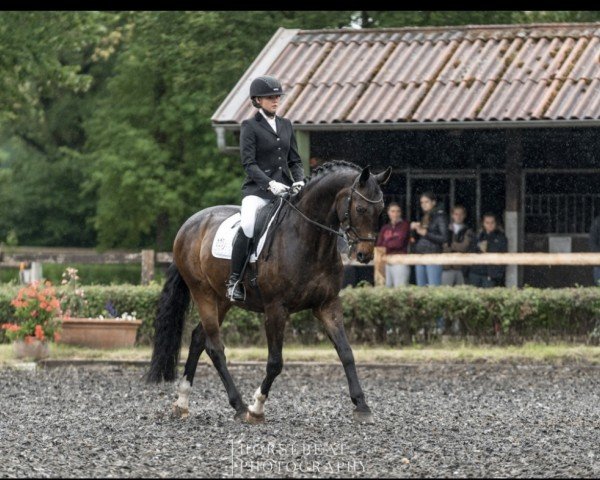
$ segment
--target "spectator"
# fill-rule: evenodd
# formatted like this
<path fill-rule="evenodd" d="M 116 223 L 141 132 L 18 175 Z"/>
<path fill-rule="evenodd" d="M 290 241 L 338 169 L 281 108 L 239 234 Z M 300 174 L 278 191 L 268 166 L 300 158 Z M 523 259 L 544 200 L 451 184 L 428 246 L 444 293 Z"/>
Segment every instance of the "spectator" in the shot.
<path fill-rule="evenodd" d="M 507 237 L 499 227 L 495 213 L 487 213 L 482 216 L 483 228 L 473 240 L 471 247 L 471 251 L 475 253 L 499 253 L 508 251 L 508 244 Z M 469 276 L 469 284 L 479 287 L 485 288 L 489 288 L 503 285 L 505 280 L 505 271 L 506 267 L 502 265 L 474 265 L 470 267 Z"/>
<path fill-rule="evenodd" d="M 591 252 L 600 252 L 600 215 L 593 220 L 590 230 L 589 244 Z M 594 273 L 594 281 L 596 285 L 600 286 L 600 266 L 595 266 L 593 271 Z"/>
<path fill-rule="evenodd" d="M 465 224 L 467 215 L 466 208 L 461 205 L 456 205 L 452 210 L 451 217 L 452 221 L 449 226 L 449 241 L 443 245 L 443 253 L 467 253 L 470 247 L 474 236 L 473 230 Z M 465 284 L 465 277 L 463 267 L 456 265 L 444 265 L 442 275 L 442 285 L 452 286 Z"/>
<path fill-rule="evenodd" d="M 447 242 L 448 232 L 448 221 L 442 205 L 438 205 L 436 197 L 432 192 L 424 192 L 420 197 L 420 205 L 423 213 L 421 221 L 411 222 L 410 227 L 415 234 L 414 245 L 412 251 L 419 254 L 432 253 L 442 253 L 443 244 Z M 441 285 L 442 265 L 416 265 L 415 269 L 417 285 L 421 286 L 432 285 Z"/>
<path fill-rule="evenodd" d="M 311 157 L 309 160 L 309 168 L 311 175 L 313 171 L 323 163 L 322 159 L 318 157 Z"/>
<path fill-rule="evenodd" d="M 410 230 L 408 222 L 402 218 L 402 211 L 400 206 L 397 202 L 392 202 L 388 205 L 387 214 L 390 220 L 380 230 L 376 244 L 376 246 L 385 247 L 385 251 L 386 255 L 397 254 L 407 254 Z M 399 264 L 386 264 L 385 268 L 386 276 L 386 287 L 407 286 L 410 278 L 410 266 Z"/>

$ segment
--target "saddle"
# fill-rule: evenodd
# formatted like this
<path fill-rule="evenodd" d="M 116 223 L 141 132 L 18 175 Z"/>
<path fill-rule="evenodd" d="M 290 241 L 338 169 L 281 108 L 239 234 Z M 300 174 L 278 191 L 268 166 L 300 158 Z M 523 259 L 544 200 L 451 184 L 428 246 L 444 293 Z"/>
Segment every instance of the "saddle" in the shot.
<path fill-rule="evenodd" d="M 257 211 L 257 217 L 255 223 L 255 234 L 251 243 L 249 254 L 250 256 L 250 262 L 255 262 L 264 247 L 269 248 L 270 244 L 270 237 L 273 237 L 268 233 L 275 228 L 275 224 L 279 222 L 276 216 L 279 208 L 282 204 L 284 200 L 277 198 Z M 227 218 L 222 222 L 217 231 L 214 238 L 211 251 L 212 255 L 217 258 L 230 259 L 233 245 L 235 238 L 239 231 L 240 221 L 240 213 L 236 213 Z"/>

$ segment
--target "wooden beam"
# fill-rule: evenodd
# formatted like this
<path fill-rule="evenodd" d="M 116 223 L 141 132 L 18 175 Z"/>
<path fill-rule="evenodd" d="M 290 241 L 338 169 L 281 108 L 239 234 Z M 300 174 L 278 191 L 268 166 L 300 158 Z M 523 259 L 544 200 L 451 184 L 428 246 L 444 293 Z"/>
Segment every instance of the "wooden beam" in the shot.
<path fill-rule="evenodd" d="M 419 265 L 530 265 L 546 266 L 567 265 L 600 265 L 600 253 L 538 253 L 523 252 L 519 253 L 454 253 L 432 254 L 397 254 L 384 256 L 377 261 L 392 264 Z"/>

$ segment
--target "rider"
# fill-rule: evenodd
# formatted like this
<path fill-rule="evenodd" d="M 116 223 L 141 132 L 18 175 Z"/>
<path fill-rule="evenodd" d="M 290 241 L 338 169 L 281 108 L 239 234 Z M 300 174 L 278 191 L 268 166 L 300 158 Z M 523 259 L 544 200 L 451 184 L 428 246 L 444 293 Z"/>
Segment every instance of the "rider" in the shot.
<path fill-rule="evenodd" d="M 276 197 L 284 195 L 291 189 L 290 193 L 295 194 L 305 185 L 304 172 L 291 121 L 276 115 L 280 98 L 284 93 L 280 82 L 274 77 L 265 75 L 255 78 L 250 85 L 250 97 L 252 105 L 259 110 L 252 118 L 244 120 L 241 125 L 240 138 L 241 160 L 247 175 L 242 187 L 241 226 L 233 246 L 230 277 L 227 283 L 227 295 L 231 300 L 243 301 L 245 297 L 240 277 L 241 271 L 246 261 L 250 239 L 254 236 L 254 225 L 257 211 Z"/>

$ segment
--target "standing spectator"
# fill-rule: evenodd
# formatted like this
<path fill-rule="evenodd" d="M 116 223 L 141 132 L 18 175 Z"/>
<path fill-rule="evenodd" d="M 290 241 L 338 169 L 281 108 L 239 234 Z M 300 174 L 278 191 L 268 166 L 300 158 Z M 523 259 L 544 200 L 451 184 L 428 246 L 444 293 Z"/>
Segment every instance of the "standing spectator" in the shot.
<path fill-rule="evenodd" d="M 508 251 L 508 242 L 506 236 L 498 225 L 497 219 L 495 213 L 487 213 L 482 216 L 483 228 L 473 240 L 471 247 L 471 251 L 475 253 L 499 253 Z M 506 267 L 503 265 L 474 265 L 470 267 L 469 278 L 469 284 L 479 287 L 485 288 L 489 288 L 503 285 L 505 280 L 505 273 Z"/>
<path fill-rule="evenodd" d="M 400 206 L 397 202 L 392 202 L 388 205 L 387 214 L 390 220 L 380 230 L 377 241 L 376 246 L 385 247 L 385 251 L 386 255 L 397 254 L 407 254 L 410 230 L 408 222 L 402 218 L 402 211 Z M 399 264 L 386 264 L 385 268 L 386 276 L 386 287 L 407 286 L 410 278 L 410 266 Z"/>
<path fill-rule="evenodd" d="M 451 218 L 452 221 L 449 226 L 449 241 L 443 245 L 443 253 L 467 253 L 473 240 L 474 234 L 473 230 L 465 224 L 467 215 L 466 208 L 461 205 L 457 205 L 452 209 Z M 444 265 L 442 275 L 442 285 L 452 286 L 465 284 L 465 278 L 462 267 L 457 265 Z"/>
<path fill-rule="evenodd" d="M 448 234 L 448 221 L 442 205 L 438 205 L 436 197 L 432 192 L 423 192 L 420 197 L 420 204 L 423 214 L 420 222 L 411 222 L 410 226 L 416 235 L 413 252 L 422 254 L 429 253 L 442 253 L 443 244 L 447 242 Z M 417 285 L 421 286 L 432 285 L 441 285 L 442 265 L 416 265 L 415 269 Z"/>
<path fill-rule="evenodd" d="M 593 220 L 590 230 L 589 244 L 591 252 L 600 252 L 600 215 Z M 600 286 L 600 266 L 594 266 L 594 281 L 596 285 Z"/>

